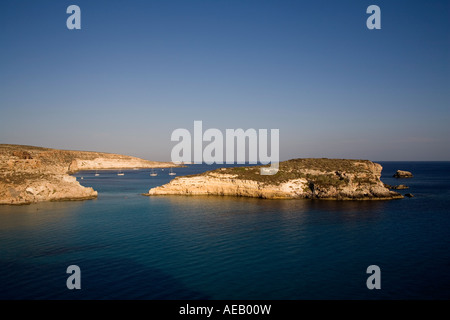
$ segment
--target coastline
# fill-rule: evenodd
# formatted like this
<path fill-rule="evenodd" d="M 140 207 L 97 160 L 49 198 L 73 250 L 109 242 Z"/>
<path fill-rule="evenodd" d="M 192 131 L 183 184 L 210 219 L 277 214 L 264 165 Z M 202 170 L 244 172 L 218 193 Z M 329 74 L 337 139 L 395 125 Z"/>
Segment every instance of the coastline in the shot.
<path fill-rule="evenodd" d="M 259 169 L 263 166 L 221 168 L 199 174 L 181 177 L 177 177 L 168 183 L 164 185 L 150 189 L 146 196 L 167 195 L 202 195 L 237 196 L 272 199 L 303 199 L 338 200 L 381 200 L 402 199 L 402 195 L 394 191 L 389 190 L 380 179 L 382 166 L 367 160 L 309 158 L 311 159 L 294 159 L 281 162 L 279 172 L 273 176 L 259 175 Z"/>
<path fill-rule="evenodd" d="M 92 188 L 82 186 L 71 174 L 84 170 L 124 170 L 138 168 L 161 168 L 178 167 L 172 163 L 165 162 L 150 161 L 134 157 L 116 154 L 86 151 L 62 150 L 20 145 L 0 144 L 0 205 L 14 205 L 27 204 L 45 201 L 70 201 L 95 199 L 99 193 Z"/>

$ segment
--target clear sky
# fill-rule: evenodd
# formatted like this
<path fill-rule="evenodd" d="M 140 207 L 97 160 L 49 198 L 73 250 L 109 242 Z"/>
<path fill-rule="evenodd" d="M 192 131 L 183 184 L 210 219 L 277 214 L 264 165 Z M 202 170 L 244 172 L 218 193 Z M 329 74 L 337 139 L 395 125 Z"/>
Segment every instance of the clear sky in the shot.
<path fill-rule="evenodd" d="M 170 152 L 175 143 L 170 141 L 171 132 L 178 127 L 193 130 L 193 120 L 202 120 L 204 128 L 280 129 L 280 152 L 282 160 L 301 157 L 351 158 L 377 160 L 450 160 L 450 1 L 364 0 L 342 1 L 225 0 L 69 1 L 23 1 L 1 0 L 0 5 L 0 143 L 24 144 L 57 148 L 100 151 L 134 155 L 153 160 L 170 160 Z M 372 3 L 381 7 L 381 30 L 366 29 L 366 9 Z M 66 8 L 74 3 L 81 8 L 81 30 L 68 30 Z"/>

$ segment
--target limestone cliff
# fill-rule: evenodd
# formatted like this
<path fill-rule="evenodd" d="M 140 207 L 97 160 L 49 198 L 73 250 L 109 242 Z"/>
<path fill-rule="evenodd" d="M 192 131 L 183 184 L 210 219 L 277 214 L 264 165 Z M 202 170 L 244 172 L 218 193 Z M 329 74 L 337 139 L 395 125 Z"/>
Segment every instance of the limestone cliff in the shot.
<path fill-rule="evenodd" d="M 169 162 L 162 162 L 150 161 L 130 156 L 103 154 L 95 153 L 95 158 L 92 158 L 92 153 L 85 152 L 77 156 L 77 158 L 73 159 L 69 167 L 69 172 L 72 173 L 84 170 L 101 170 L 124 169 L 147 168 L 161 168 L 174 167 L 175 165 Z"/>
<path fill-rule="evenodd" d="M 76 200 L 91 199 L 97 197 L 97 191 L 82 186 L 69 174 L 81 170 L 123 169 L 142 168 L 170 167 L 175 165 L 171 163 L 149 161 L 133 157 L 121 155 L 95 152 L 60 150 L 28 146 L 10 145 L 0 144 L 0 204 L 26 204 L 41 201 Z"/>
<path fill-rule="evenodd" d="M 168 184 L 150 189 L 148 195 L 221 195 L 240 196 L 279 199 L 305 198 L 314 199 L 361 200 L 391 199 L 402 198 L 400 194 L 386 188 L 380 179 L 382 166 L 367 160 L 323 159 L 294 159 L 285 162 L 281 162 L 279 172 L 274 175 L 260 175 L 260 166 L 248 167 L 223 168 L 191 176 L 177 177 Z"/>

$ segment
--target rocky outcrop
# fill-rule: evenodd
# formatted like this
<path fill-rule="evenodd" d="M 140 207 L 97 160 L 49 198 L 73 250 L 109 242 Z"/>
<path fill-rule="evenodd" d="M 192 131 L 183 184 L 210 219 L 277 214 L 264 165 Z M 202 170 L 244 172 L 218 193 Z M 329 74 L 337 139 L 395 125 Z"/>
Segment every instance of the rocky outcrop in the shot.
<path fill-rule="evenodd" d="M 176 178 L 166 185 L 150 189 L 148 195 L 221 195 L 253 197 L 275 199 L 288 199 L 299 198 L 322 199 L 357 200 L 394 199 L 403 197 L 403 196 L 386 188 L 380 180 L 382 166 L 366 160 L 316 159 L 295 159 L 280 163 L 279 173 L 272 175 L 259 175 L 261 166 L 249 167 L 223 168 L 195 175 Z"/>
<path fill-rule="evenodd" d="M 384 184 L 385 187 L 389 189 L 398 190 L 410 189 L 409 188 L 409 187 L 405 185 L 402 184 L 393 186 L 388 184 Z"/>
<path fill-rule="evenodd" d="M 97 192 L 91 188 L 81 186 L 76 180 L 76 178 L 68 175 L 42 175 L 44 176 L 34 179 L 27 179 L 22 183 L 16 183 L 0 184 L 0 204 L 26 204 L 43 201 L 83 200 L 97 198 Z"/>
<path fill-rule="evenodd" d="M 68 174 L 81 170 L 128 169 L 135 168 L 169 167 L 175 166 L 171 163 L 155 162 L 128 156 L 104 153 L 79 151 L 59 150 L 27 146 L 9 145 L 0 145 L 0 204 L 27 204 L 42 201 L 81 200 L 97 198 L 97 191 L 80 185 L 78 181 Z"/>
<path fill-rule="evenodd" d="M 408 171 L 398 170 L 397 171 L 393 176 L 393 177 L 398 178 L 411 178 L 413 177 L 412 173 Z"/>

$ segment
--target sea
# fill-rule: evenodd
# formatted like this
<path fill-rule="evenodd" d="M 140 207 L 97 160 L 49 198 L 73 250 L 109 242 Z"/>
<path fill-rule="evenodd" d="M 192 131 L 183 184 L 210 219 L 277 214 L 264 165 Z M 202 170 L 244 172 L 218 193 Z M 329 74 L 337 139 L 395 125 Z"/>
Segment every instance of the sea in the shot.
<path fill-rule="evenodd" d="M 124 170 L 125 176 L 118 176 L 116 171 L 100 171 L 97 177 L 94 171 L 79 172 L 75 175 L 82 185 L 92 187 L 99 192 L 98 199 L 85 201 L 49 202 L 20 206 L 0 206 L 0 300 L 35 299 L 42 300 L 65 299 L 226 300 L 349 300 L 450 299 L 450 162 L 378 162 L 383 166 L 382 181 L 391 185 L 406 184 L 410 189 L 398 191 L 403 194 L 410 193 L 415 197 L 385 201 L 277 200 L 222 196 L 143 196 L 150 188 L 165 184 L 175 177 L 168 175 L 168 169 L 158 169 L 156 178 L 150 176 L 150 170 Z M 79 267 L 81 289 L 69 290 L 66 284 L 71 274 L 66 271 L 71 264 Z M 180 176 L 211 170 L 219 166 L 189 165 L 174 171 Z M 367 283 L 372 274 L 366 269 L 378 265 L 380 289 L 369 289 Z M 411 171 L 415 177 L 408 179 L 392 178 L 397 169 Z"/>

